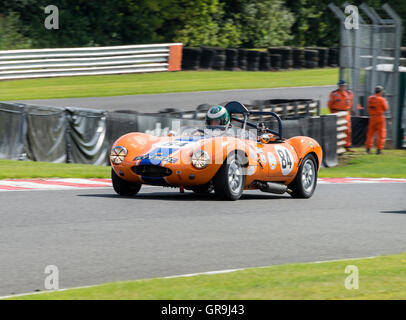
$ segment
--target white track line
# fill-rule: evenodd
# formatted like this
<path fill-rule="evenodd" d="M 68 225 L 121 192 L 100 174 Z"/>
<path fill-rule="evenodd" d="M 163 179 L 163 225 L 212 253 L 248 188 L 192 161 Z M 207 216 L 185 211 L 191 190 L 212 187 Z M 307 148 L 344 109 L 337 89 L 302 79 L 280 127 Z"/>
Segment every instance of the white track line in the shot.
<path fill-rule="evenodd" d="M 47 190 L 64 190 L 87 189 L 112 188 L 111 179 L 91 179 L 69 178 L 64 179 L 14 179 L 0 180 L 0 191 L 24 191 Z M 406 183 L 406 179 L 382 178 L 318 178 L 318 184 L 363 184 L 386 183 Z M 160 186 L 151 186 L 147 185 L 142 188 L 155 188 Z"/>
<path fill-rule="evenodd" d="M 186 274 L 170 276 L 144 279 L 130 280 L 128 281 L 140 281 L 162 279 L 168 279 L 186 277 L 192 277 L 202 275 L 212 275 L 230 273 L 250 269 L 260 269 L 277 266 L 282 266 L 287 264 L 283 264 L 281 265 L 276 265 L 256 267 L 250 267 L 233 269 L 229 269 L 205 272 Z M 0 300 L 3 299 L 19 297 L 30 295 L 46 294 L 48 293 L 61 292 L 69 290 L 83 289 L 88 288 L 94 287 L 102 285 L 107 283 L 102 283 L 104 284 L 66 288 L 55 290 L 47 290 L 39 292 L 34 292 L 12 295 L 4 296 L 0 296 Z M 346 261 L 350 261 L 364 259 L 374 259 L 378 256 L 368 256 L 370 257 L 353 258 L 349 258 L 329 260 L 324 261 L 306 262 L 298 262 L 293 264 L 315 264 L 335 262 Z M 123 282 L 122 280 L 118 282 Z"/>

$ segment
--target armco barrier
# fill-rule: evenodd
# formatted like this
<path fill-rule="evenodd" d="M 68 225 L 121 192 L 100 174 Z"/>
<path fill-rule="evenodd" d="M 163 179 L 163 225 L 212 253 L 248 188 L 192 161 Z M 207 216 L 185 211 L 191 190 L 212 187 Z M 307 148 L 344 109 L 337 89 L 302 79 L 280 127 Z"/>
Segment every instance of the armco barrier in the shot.
<path fill-rule="evenodd" d="M 87 75 L 114 74 L 166 71 L 178 71 L 181 69 L 182 53 L 182 43 L 166 43 L 164 44 L 132 45 L 122 46 L 46 49 L 14 50 L 0 51 L 0 80 L 32 78 Z"/>
<path fill-rule="evenodd" d="M 57 108 L 8 103 L 0 103 L 0 158 L 7 159 L 16 159 L 25 158 L 35 161 L 64 162 L 82 163 L 104 165 L 108 164 L 108 154 L 110 147 L 118 137 L 129 132 L 144 132 L 155 135 L 166 135 L 171 130 L 177 130 L 186 126 L 192 128 L 205 125 L 203 121 L 194 119 L 178 118 L 173 118 L 159 114 L 151 115 L 129 113 L 109 112 L 98 110 L 78 108 Z M 288 138 L 299 135 L 311 136 L 321 144 L 324 152 L 329 158 L 323 163 L 327 166 L 333 165 L 337 144 L 333 139 L 336 135 L 336 115 L 331 116 L 301 117 L 290 120 L 283 120 L 284 137 Z"/>
<path fill-rule="evenodd" d="M 320 114 L 320 104 L 318 100 L 308 99 L 272 99 L 268 100 L 255 100 L 250 103 L 252 104 L 244 104 L 250 111 L 276 112 L 282 119 L 290 119 L 294 118 L 316 116 Z M 176 109 L 166 108 L 159 111 L 163 113 L 162 116 L 187 119 L 202 120 L 205 118 L 207 110 L 211 107 L 211 105 L 205 104 L 197 107 L 196 110 L 187 111 L 183 111 Z M 253 116 L 252 120 L 264 121 L 270 119 L 272 116 Z M 221 102 L 220 105 L 225 105 L 227 102 Z M 203 109 L 202 106 L 206 106 Z"/>

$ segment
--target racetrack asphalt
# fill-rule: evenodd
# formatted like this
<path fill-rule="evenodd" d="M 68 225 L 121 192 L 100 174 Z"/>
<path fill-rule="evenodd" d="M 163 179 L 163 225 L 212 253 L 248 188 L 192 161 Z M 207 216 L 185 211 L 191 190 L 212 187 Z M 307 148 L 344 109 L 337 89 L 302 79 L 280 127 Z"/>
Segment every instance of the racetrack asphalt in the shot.
<path fill-rule="evenodd" d="M 319 87 L 297 87 L 287 88 L 253 89 L 231 90 L 192 92 L 175 93 L 153 94 L 135 95 L 104 97 L 76 98 L 59 99 L 37 100 L 21 100 L 15 102 L 38 105 L 60 107 L 76 107 L 105 110 L 107 111 L 130 110 L 153 113 L 166 108 L 176 108 L 184 111 L 195 110 L 198 105 L 206 103 L 211 104 L 218 104 L 233 100 L 248 104 L 254 100 L 279 99 L 313 99 L 320 100 L 321 107 L 327 107 L 327 102 L 330 92 L 336 88 L 336 86 L 321 86 Z"/>
<path fill-rule="evenodd" d="M 0 193 L 0 295 L 5 295 L 44 290 L 45 266 L 52 265 L 58 266 L 60 288 L 90 285 L 113 281 L 149 278 L 218 270 L 301 262 L 373 256 L 406 251 L 406 183 L 366 184 L 320 184 L 311 199 L 292 199 L 288 195 L 276 196 L 255 191 L 245 192 L 242 199 L 234 202 L 218 201 L 212 195 L 198 196 L 190 192 L 180 193 L 175 189 L 166 189 L 158 187 L 143 187 L 137 198 L 118 197 L 111 188 L 97 189 L 50 191 L 17 191 Z"/>

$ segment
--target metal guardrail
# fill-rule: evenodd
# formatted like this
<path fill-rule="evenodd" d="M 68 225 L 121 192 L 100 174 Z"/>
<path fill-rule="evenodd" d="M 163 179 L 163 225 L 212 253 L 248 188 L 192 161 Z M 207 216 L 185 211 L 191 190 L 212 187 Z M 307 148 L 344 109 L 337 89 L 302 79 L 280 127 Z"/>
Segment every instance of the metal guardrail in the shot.
<path fill-rule="evenodd" d="M 66 76 L 90 75 L 117 74 L 147 72 L 171 71 L 180 70 L 181 58 L 182 43 L 167 43 L 163 44 L 136 45 L 101 47 L 45 49 L 16 50 L 0 51 L 0 80 Z"/>
<path fill-rule="evenodd" d="M 346 143 L 345 139 L 346 139 L 347 136 L 345 132 L 347 129 L 347 121 L 345 118 L 347 114 L 346 110 L 341 112 L 339 112 L 335 113 L 335 114 L 337 118 L 337 154 L 340 155 L 344 153 L 346 151 L 344 147 Z"/>
<path fill-rule="evenodd" d="M 319 101 L 313 101 L 306 103 L 297 103 L 291 104 L 287 103 L 279 104 L 272 104 L 260 106 L 246 104 L 244 105 L 251 111 L 276 112 L 282 119 L 294 118 L 296 117 L 307 116 L 315 116 L 320 115 Z M 176 111 L 161 113 L 162 116 L 174 117 L 179 118 L 187 119 L 204 120 L 208 109 L 207 110 Z M 265 121 L 270 120 L 273 118 L 270 116 L 253 116 L 249 118 L 256 121 Z"/>

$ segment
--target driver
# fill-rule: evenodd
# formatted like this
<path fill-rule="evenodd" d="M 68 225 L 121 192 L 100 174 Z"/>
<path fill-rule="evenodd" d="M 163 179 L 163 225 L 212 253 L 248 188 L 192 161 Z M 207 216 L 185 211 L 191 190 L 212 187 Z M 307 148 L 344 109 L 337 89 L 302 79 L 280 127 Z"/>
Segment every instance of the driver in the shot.
<path fill-rule="evenodd" d="M 226 108 L 220 105 L 216 105 L 209 109 L 206 115 L 206 126 L 222 126 L 226 127 L 230 125 L 230 115 Z"/>

